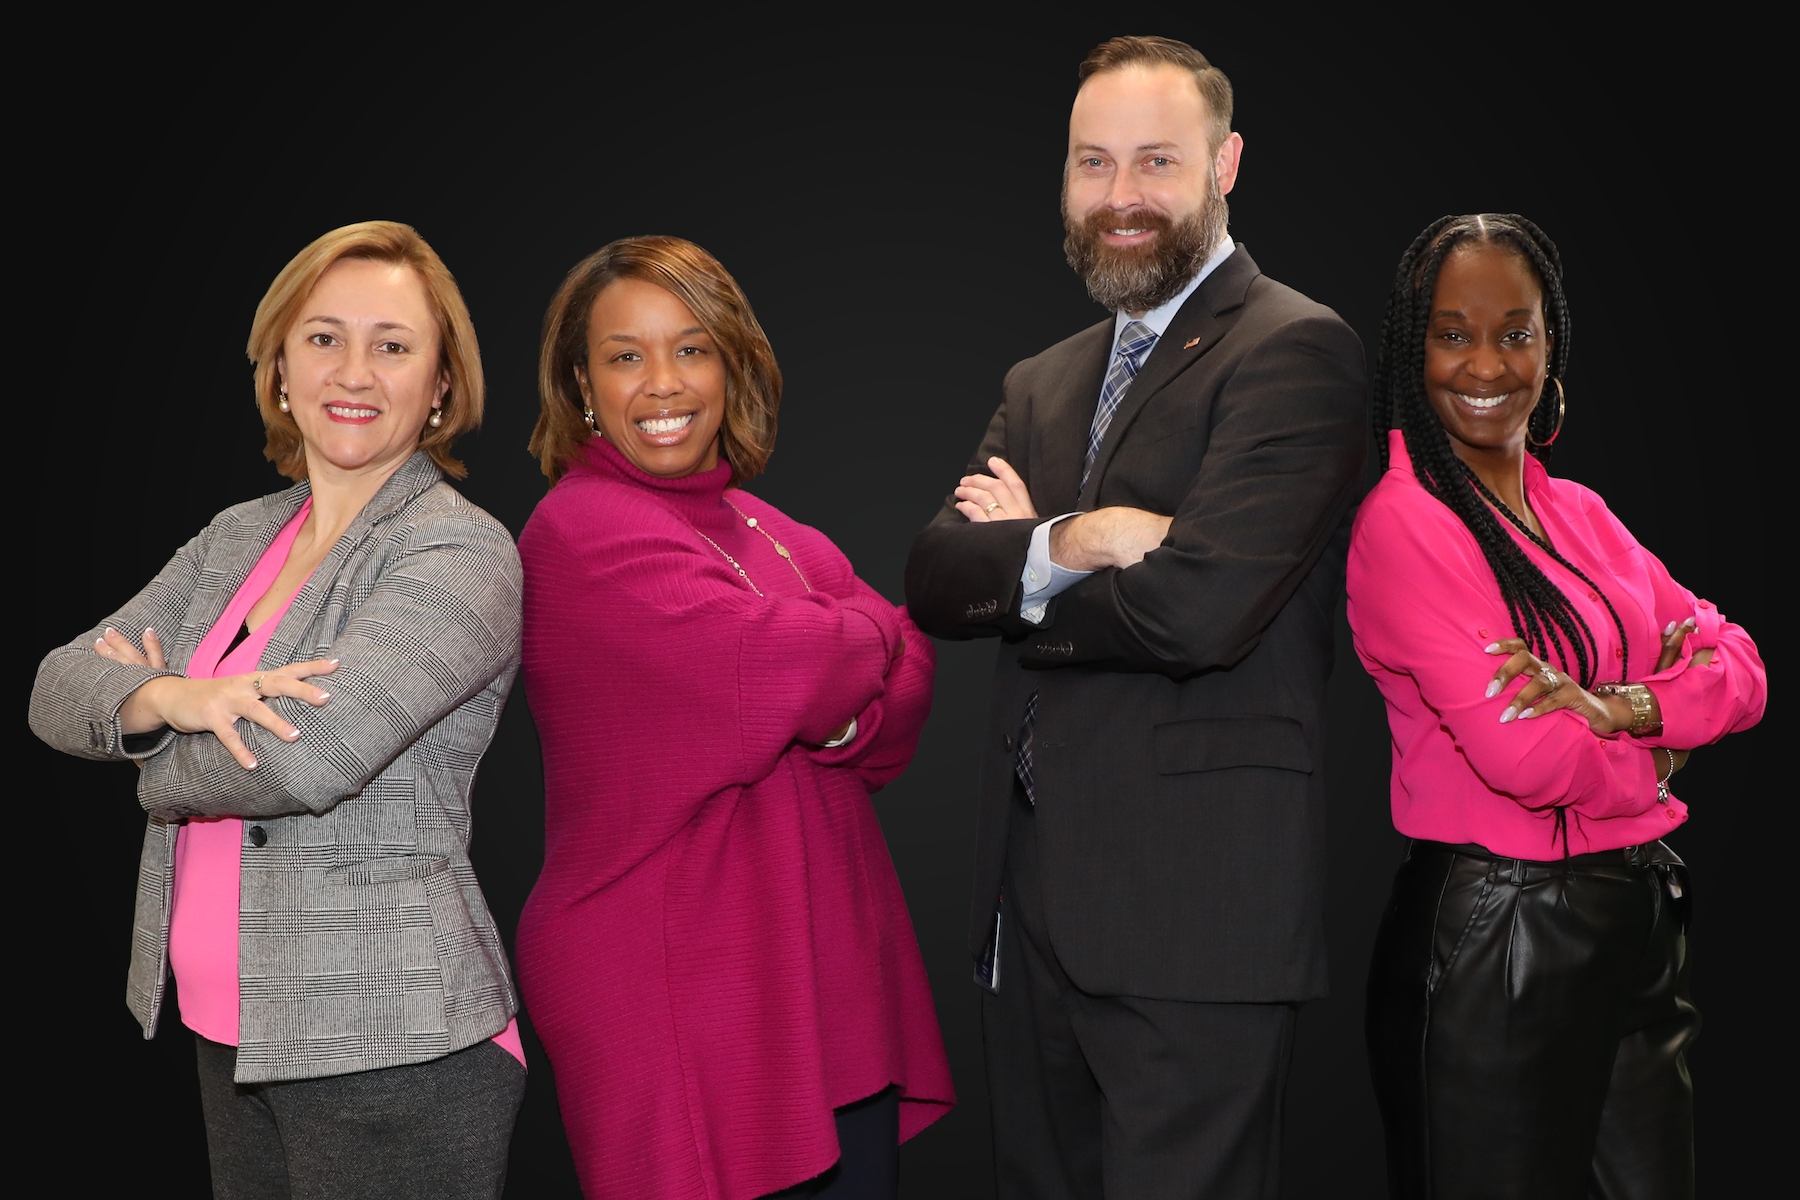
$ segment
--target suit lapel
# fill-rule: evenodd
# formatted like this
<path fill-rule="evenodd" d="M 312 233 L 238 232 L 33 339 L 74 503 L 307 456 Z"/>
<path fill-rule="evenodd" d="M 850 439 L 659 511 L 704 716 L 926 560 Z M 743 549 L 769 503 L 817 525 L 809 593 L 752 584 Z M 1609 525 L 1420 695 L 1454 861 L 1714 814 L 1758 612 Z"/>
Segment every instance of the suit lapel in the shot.
<path fill-rule="evenodd" d="M 1226 328 L 1218 317 L 1243 305 L 1249 284 L 1261 272 L 1241 245 L 1232 255 L 1204 280 L 1176 314 L 1127 391 L 1107 429 L 1078 506 L 1085 511 L 1095 507 L 1098 488 L 1113 455 L 1136 417 L 1159 391 L 1216 344 Z"/>
<path fill-rule="evenodd" d="M 1028 480 L 1035 506 L 1043 516 L 1074 511 L 1088 435 L 1112 349 L 1113 319 L 1109 319 L 1077 335 L 1076 344 L 1070 347 L 1070 367 L 1053 392 L 1037 397 L 1033 414 L 1032 479 Z"/>

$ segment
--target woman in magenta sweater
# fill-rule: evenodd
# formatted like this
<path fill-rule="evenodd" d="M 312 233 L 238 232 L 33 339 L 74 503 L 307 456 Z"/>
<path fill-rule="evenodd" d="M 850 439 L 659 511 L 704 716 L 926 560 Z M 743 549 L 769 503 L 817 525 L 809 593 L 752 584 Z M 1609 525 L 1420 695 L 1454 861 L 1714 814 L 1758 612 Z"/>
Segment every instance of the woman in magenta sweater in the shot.
<path fill-rule="evenodd" d="M 519 541 L 525 572 L 524 679 L 546 760 L 547 859 L 521 921 L 517 957 L 526 1003 L 554 1066 L 563 1118 L 587 1196 L 746 1198 L 768 1195 L 894 1196 L 898 1144 L 945 1113 L 954 1100 L 931 995 L 898 882 L 868 795 L 905 769 L 930 705 L 934 651 L 904 613 L 865 585 L 827 538 L 738 489 L 760 472 L 773 447 L 781 375 L 739 286 L 704 249 L 672 237 L 614 241 L 572 270 L 548 312 L 539 367 L 543 410 L 531 444 L 553 484 Z"/>
<path fill-rule="evenodd" d="M 1686 867 L 1660 840 L 1689 816 L 1668 784 L 1691 750 L 1757 723 L 1765 707 L 1766 674 L 1749 634 L 1676 582 L 1589 489 L 1548 475 L 1543 464 L 1562 429 L 1571 325 L 1555 245 L 1520 216 L 1445 217 L 1425 230 L 1403 258 L 1389 303 L 1375 382 L 1375 419 L 1388 467 L 1354 524 L 1347 583 L 1356 649 L 1385 697 L 1393 739 L 1392 810 L 1397 829 L 1415 840 L 1397 876 L 1370 973 L 1367 1033 L 1395 1197 L 1692 1197 L 1692 1100 L 1684 1054 L 1699 1022 L 1687 995 L 1686 927 L 1691 896 Z"/>

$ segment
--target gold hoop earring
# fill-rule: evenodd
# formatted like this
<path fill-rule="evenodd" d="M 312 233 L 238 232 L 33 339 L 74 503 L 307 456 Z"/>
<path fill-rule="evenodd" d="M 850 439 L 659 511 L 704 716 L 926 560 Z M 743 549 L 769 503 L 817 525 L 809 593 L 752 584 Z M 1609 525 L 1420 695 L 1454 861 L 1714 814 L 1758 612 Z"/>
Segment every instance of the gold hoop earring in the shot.
<path fill-rule="evenodd" d="M 1547 440 L 1540 442 L 1531 437 L 1528 422 L 1526 432 L 1528 445 L 1537 448 L 1546 448 L 1552 445 L 1560 435 L 1566 415 L 1566 395 L 1560 380 L 1553 376 L 1549 380 L 1555 384 L 1558 395 L 1558 414 L 1555 428 Z"/>
<path fill-rule="evenodd" d="M 288 397 L 285 390 L 279 391 L 278 408 L 283 413 L 288 413 L 291 411 Z"/>

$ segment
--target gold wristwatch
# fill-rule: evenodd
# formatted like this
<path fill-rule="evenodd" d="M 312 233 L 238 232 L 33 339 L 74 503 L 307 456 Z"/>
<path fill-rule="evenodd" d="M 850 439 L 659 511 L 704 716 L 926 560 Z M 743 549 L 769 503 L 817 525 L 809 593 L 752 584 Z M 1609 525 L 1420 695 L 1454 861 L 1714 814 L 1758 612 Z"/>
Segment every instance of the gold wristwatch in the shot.
<path fill-rule="evenodd" d="M 1662 733 L 1663 722 L 1653 719 L 1653 700 L 1649 689 L 1645 684 L 1618 682 L 1598 685 L 1593 691 L 1598 696 L 1621 696 L 1629 701 L 1632 711 L 1632 721 L 1626 732 L 1634 737 L 1653 736 Z"/>

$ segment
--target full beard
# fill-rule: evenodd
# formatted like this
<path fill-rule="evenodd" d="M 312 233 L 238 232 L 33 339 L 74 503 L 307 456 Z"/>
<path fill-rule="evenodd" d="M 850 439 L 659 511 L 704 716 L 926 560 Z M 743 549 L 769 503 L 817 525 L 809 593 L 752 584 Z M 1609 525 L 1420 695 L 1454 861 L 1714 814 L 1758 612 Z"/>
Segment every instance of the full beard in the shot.
<path fill-rule="evenodd" d="M 1177 222 L 1146 209 L 1122 214 L 1101 207 L 1079 220 L 1069 214 L 1066 181 L 1063 196 L 1065 252 L 1069 265 L 1081 277 L 1094 301 L 1111 310 L 1137 314 L 1161 307 L 1176 296 L 1194 278 L 1222 238 L 1228 223 L 1228 206 L 1218 186 L 1216 171 L 1209 171 L 1208 191 L 1201 208 Z M 1141 246 L 1113 247 L 1103 241 L 1104 232 L 1121 226 L 1154 230 L 1157 236 Z"/>

